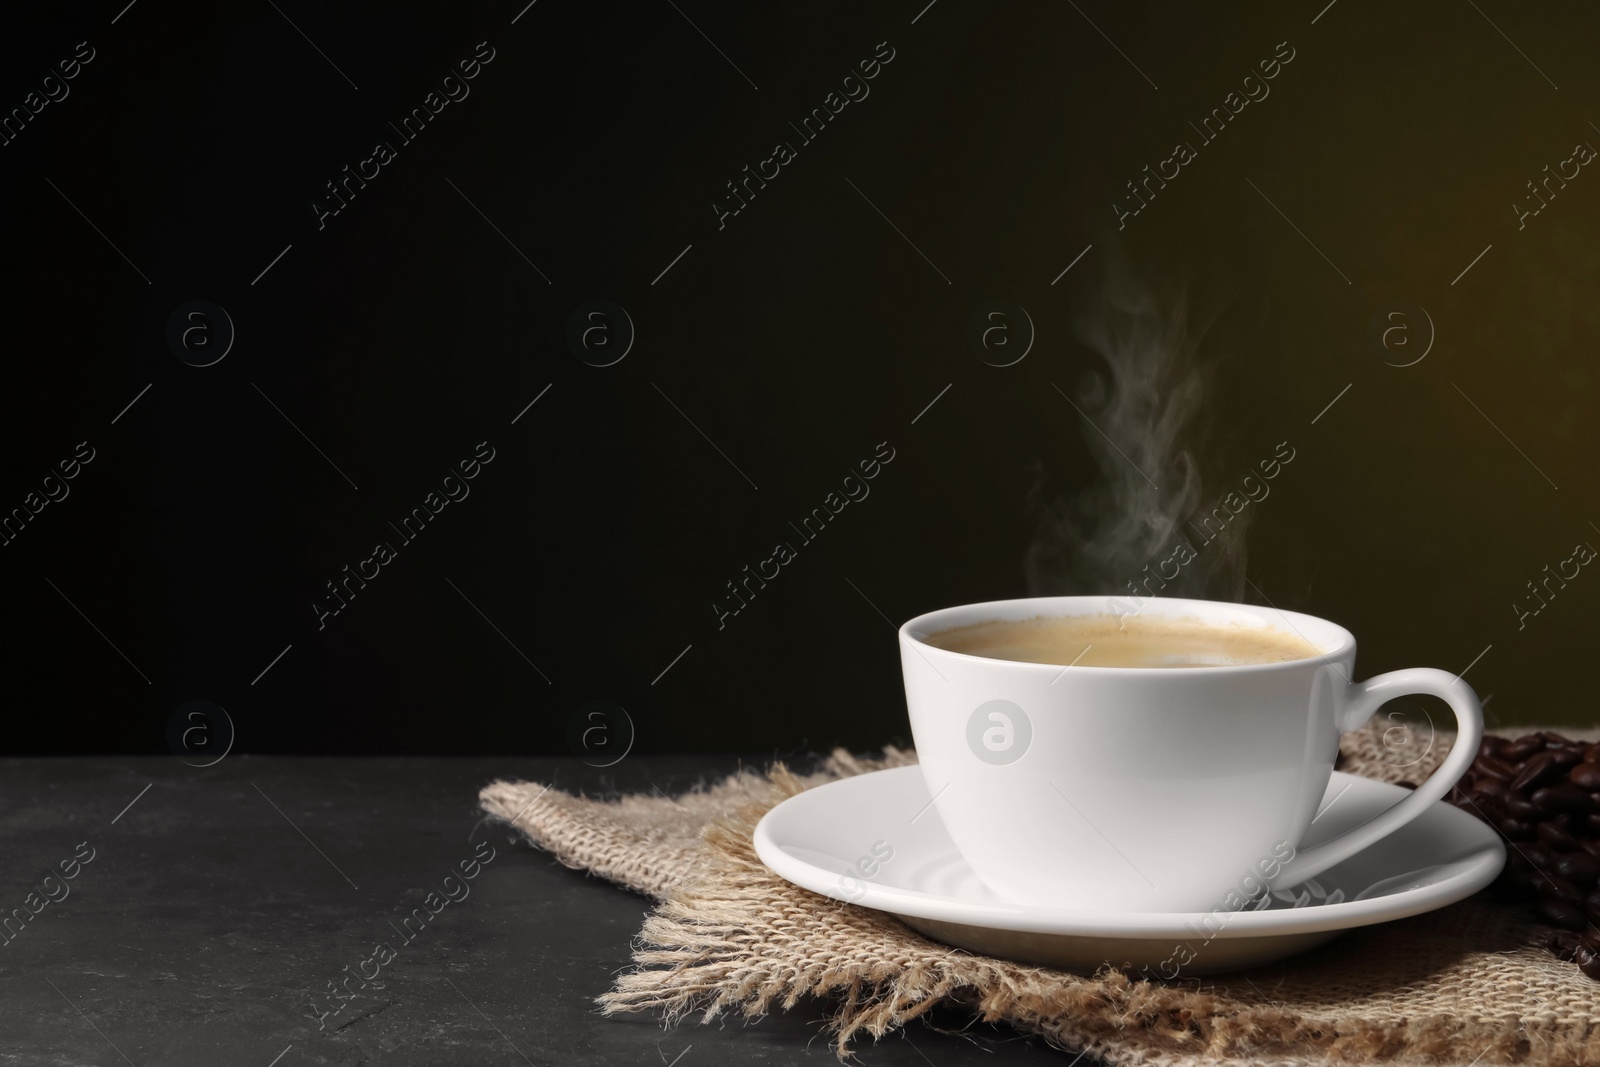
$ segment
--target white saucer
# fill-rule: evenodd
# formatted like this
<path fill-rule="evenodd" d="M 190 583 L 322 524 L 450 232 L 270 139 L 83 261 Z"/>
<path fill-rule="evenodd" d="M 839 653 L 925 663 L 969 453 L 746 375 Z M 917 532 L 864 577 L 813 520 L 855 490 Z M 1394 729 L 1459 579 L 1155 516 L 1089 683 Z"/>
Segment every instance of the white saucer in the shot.
<path fill-rule="evenodd" d="M 914 929 L 940 941 L 978 953 L 1086 973 L 1103 965 L 1171 971 L 1181 964 L 1182 975 L 1213 973 L 1271 962 L 1321 944 L 1345 930 L 1421 914 L 1461 900 L 1492 882 L 1507 858 L 1498 834 L 1479 820 L 1442 802 L 1380 842 L 1293 890 L 1274 894 L 1264 909 L 1226 912 L 1220 899 L 1216 913 L 1109 913 L 1015 905 L 1000 900 L 976 877 L 951 842 L 932 804 L 920 768 L 910 765 L 839 780 L 794 796 L 768 812 L 755 829 L 754 846 L 765 864 L 784 879 L 818 893 L 894 915 Z M 1305 845 L 1319 843 L 1361 824 L 1409 794 L 1399 787 L 1335 771 Z M 1187 945 L 1191 959 L 1175 951 Z"/>

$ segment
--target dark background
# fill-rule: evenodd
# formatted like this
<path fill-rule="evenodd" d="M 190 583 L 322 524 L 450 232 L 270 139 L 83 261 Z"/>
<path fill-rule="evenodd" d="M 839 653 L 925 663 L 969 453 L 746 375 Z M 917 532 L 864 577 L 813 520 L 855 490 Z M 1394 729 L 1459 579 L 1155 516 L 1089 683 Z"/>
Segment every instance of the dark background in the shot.
<path fill-rule="evenodd" d="M 627 709 L 637 752 L 871 747 L 906 734 L 892 624 L 941 605 L 1025 594 L 1039 503 L 1099 485 L 1090 425 L 1066 403 L 1099 360 L 1073 333 L 1117 263 L 1166 294 L 1186 286 L 1209 384 L 1203 417 L 1187 435 L 1211 500 L 1287 439 L 1297 454 L 1252 514 L 1244 598 L 1331 617 L 1360 635 L 1364 673 L 1418 664 L 1465 670 L 1496 723 L 1596 721 L 1591 676 L 1599 579 L 1584 572 L 1519 630 L 1514 601 L 1596 530 L 1595 334 L 1600 182 L 1587 168 L 1520 230 L 1512 202 L 1596 131 L 1600 16 L 1581 3 L 1109 5 L 610 3 L 223 5 L 120 0 L 9 13 L 0 45 L 0 108 L 12 109 L 85 39 L 96 56 L 0 155 L 7 337 L 0 512 L 17 506 L 84 440 L 96 458 L 0 552 L 8 690 L 5 752 L 167 752 L 169 723 L 190 700 L 234 723 L 236 752 L 562 753 L 591 700 Z M 1119 232 L 1111 201 L 1285 40 L 1296 58 L 1150 205 Z M 827 530 L 721 630 L 711 603 L 883 441 L 896 457 Z M 894 61 L 723 230 L 710 204 L 882 42 Z M 311 603 L 484 440 L 496 458 L 321 631 Z M 1037 337 L 1022 363 L 991 367 L 966 342 L 974 310 L 994 299 L 1025 307 Z M 625 307 L 637 337 L 621 363 L 589 366 L 567 341 L 573 310 L 597 298 Z M 224 307 L 237 335 L 220 363 L 188 366 L 167 341 L 168 318 L 191 299 Z M 483 41 L 495 56 L 412 144 L 390 130 Z M 311 202 L 381 139 L 398 155 L 320 230 Z M 1372 323 L 1404 306 L 1416 344 L 1386 352 Z M 1402 368 L 1422 347 L 1419 307 L 1437 332 L 1426 359 Z"/>

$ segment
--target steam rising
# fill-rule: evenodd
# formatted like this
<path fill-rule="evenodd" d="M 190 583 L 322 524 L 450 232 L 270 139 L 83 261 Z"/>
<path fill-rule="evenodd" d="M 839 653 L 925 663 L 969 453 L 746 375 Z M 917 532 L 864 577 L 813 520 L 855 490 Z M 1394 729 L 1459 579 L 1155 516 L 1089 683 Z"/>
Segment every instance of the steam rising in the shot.
<path fill-rule="evenodd" d="M 1120 270 L 1106 286 L 1093 315 L 1080 319 L 1074 333 L 1105 361 L 1105 370 L 1088 374 L 1075 392 L 1064 392 L 1079 411 L 1063 402 L 1064 417 L 1078 423 L 1101 476 L 1077 496 L 1047 498 L 1038 486 L 1031 502 L 1041 518 L 1025 561 L 1026 576 L 1032 595 L 1121 594 L 1159 589 L 1160 595 L 1240 600 L 1244 584 L 1244 533 L 1249 513 L 1237 516 L 1224 537 L 1208 543 L 1184 525 L 1201 505 L 1202 481 L 1192 449 L 1208 383 L 1196 356 L 1198 339 L 1190 334 L 1184 295 L 1164 301 Z M 1180 543 L 1189 546 L 1184 566 L 1171 561 Z M 1159 572 L 1166 588 L 1149 579 Z"/>

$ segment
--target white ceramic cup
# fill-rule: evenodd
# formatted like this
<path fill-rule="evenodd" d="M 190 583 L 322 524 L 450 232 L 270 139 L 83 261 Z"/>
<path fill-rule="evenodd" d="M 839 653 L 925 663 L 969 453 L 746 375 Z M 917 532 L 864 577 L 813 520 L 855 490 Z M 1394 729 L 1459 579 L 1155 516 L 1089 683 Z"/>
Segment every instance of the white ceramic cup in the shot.
<path fill-rule="evenodd" d="M 997 896 L 1017 904 L 1119 911 L 1184 912 L 1214 910 L 1267 888 L 1286 889 L 1329 868 L 1412 820 L 1445 795 L 1475 758 L 1483 730 L 1480 705 L 1471 687 L 1446 671 L 1412 667 L 1353 682 L 1356 639 L 1342 626 L 1304 614 L 1238 604 L 1167 598 L 1142 600 L 1140 616 L 1192 619 L 1227 626 L 1259 626 L 1299 635 L 1319 650 L 1319 657 L 1263 664 L 1149 668 L 1050 665 L 988 658 L 936 648 L 919 639 L 945 629 L 998 619 L 1127 613 L 1127 602 L 1100 596 L 1014 599 L 949 608 L 918 616 L 898 629 L 913 740 L 935 808 L 964 859 Z M 1368 822 L 1330 841 L 1299 849 L 1330 781 L 1341 734 L 1359 728 L 1388 700 L 1416 692 L 1445 699 L 1457 718 L 1457 736 L 1447 759 L 1410 796 Z"/>

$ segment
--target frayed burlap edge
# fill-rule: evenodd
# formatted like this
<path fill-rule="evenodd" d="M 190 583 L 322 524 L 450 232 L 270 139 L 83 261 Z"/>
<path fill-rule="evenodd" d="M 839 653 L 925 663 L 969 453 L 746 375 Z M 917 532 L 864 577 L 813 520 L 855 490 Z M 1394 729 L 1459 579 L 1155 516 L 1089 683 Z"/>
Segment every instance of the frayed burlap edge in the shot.
<path fill-rule="evenodd" d="M 731 1013 L 752 1018 L 817 997 L 834 1005 L 829 1025 L 841 1060 L 860 1036 L 882 1037 L 944 1003 L 960 1006 L 986 1022 L 1002 1022 L 1112 1064 L 1181 1067 L 1209 1062 L 1234 1065 L 1362 1063 L 1424 1064 L 1535 1063 L 1561 1067 L 1600 1063 L 1600 1022 L 1561 985 L 1575 969 L 1542 955 L 1540 930 L 1477 898 L 1453 907 L 1475 914 L 1459 921 L 1486 927 L 1520 923 L 1512 976 L 1528 970 L 1560 990 L 1565 1012 L 1498 1014 L 1466 1002 L 1407 1016 L 1390 1011 L 1293 1010 L 1237 990 L 1136 981 L 1110 970 L 1089 978 L 969 954 L 925 939 L 885 914 L 840 904 L 773 876 L 754 853 L 750 834 L 762 815 L 782 799 L 833 778 L 909 762 L 913 755 L 891 750 L 883 760 L 856 760 L 840 752 L 819 773 L 800 778 L 778 765 L 766 776 L 745 773 L 669 803 L 679 810 L 664 824 L 663 800 L 643 798 L 649 812 L 623 810 L 638 797 L 602 805 L 550 791 L 514 820 L 509 804 L 529 795 L 526 783 L 496 783 L 484 790 L 484 809 L 522 829 L 568 865 L 583 868 L 662 899 L 642 929 L 634 954 L 637 968 L 620 976 L 614 989 L 597 999 L 606 1013 L 658 1009 L 669 1023 L 697 1013 L 704 1023 Z M 1425 777 L 1448 749 L 1449 738 L 1395 738 L 1373 729 L 1346 738 L 1347 769 L 1390 780 Z M 640 845 L 652 840 L 668 851 L 651 862 Z M 691 841 L 692 814 L 711 816 Z M 603 806 L 619 817 L 610 824 L 594 815 Z"/>
<path fill-rule="evenodd" d="M 703 862 L 701 839 L 703 832 L 719 819 L 750 804 L 773 805 L 785 797 L 765 774 L 744 770 L 671 798 L 654 785 L 651 792 L 596 799 L 555 789 L 550 783 L 498 780 L 480 790 L 480 805 L 488 816 L 513 827 L 568 868 L 582 870 L 661 901 Z M 878 759 L 858 758 L 840 749 L 824 759 L 816 772 L 797 780 L 806 788 L 837 779 L 916 762 L 914 754 L 889 746 Z"/>

